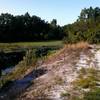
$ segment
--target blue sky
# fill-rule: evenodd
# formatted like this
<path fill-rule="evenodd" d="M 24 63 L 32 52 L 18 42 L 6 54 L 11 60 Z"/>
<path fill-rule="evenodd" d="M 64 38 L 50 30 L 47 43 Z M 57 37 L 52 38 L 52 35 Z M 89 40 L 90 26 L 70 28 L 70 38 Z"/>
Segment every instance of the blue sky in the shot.
<path fill-rule="evenodd" d="M 6 12 L 16 15 L 20 14 L 18 15 L 25 14 L 27 12 L 28 12 L 32 15 L 36 15 L 47 21 L 51 21 L 53 19 L 57 19 L 58 23 L 58 24 L 63 25 L 71 23 L 75 21 L 78 17 L 80 13 L 81 9 L 85 8 L 85 7 L 87 8 L 91 6 L 95 7 L 98 6 L 99 8 L 100 4 L 100 0 L 0 0 L 0 13 L 6 13 Z"/>

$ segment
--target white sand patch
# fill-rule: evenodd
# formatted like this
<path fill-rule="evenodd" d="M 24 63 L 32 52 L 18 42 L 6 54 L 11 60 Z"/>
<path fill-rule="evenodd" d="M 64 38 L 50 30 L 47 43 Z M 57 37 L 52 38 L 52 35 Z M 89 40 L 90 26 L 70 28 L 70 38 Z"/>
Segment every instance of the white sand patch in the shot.
<path fill-rule="evenodd" d="M 76 65 L 78 71 L 79 70 L 82 68 L 92 68 L 90 67 L 94 68 L 98 68 L 100 71 L 100 49 L 98 50 L 95 48 L 90 50 L 91 54 L 95 55 L 94 56 L 90 58 L 89 56 L 82 53 L 80 54 L 80 58 Z"/>
<path fill-rule="evenodd" d="M 96 66 L 100 71 L 100 50 L 97 50 L 95 54 L 96 65 L 98 66 Z"/>
<path fill-rule="evenodd" d="M 76 65 L 77 66 L 77 70 L 80 70 L 82 68 L 89 68 L 90 66 L 88 62 L 90 61 L 90 58 L 86 55 L 82 53 L 80 54 L 80 58 Z"/>

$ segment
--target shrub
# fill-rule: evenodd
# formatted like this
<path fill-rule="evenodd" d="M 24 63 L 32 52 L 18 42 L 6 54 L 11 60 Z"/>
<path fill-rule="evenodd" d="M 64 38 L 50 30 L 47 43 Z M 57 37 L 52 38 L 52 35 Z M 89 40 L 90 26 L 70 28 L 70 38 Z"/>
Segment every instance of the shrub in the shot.
<path fill-rule="evenodd" d="M 35 50 L 29 49 L 26 53 L 26 54 L 23 60 L 23 64 L 26 66 L 35 65 L 37 61 L 37 56 L 36 58 Z"/>

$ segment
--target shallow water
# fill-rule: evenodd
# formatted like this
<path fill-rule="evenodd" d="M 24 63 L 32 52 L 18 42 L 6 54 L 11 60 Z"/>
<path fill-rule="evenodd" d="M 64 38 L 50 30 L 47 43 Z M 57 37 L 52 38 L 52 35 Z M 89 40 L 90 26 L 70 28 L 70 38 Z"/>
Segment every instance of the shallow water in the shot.
<path fill-rule="evenodd" d="M 5 75 L 11 73 L 14 69 L 14 67 L 10 67 L 8 68 L 7 68 L 3 70 L 2 71 L 2 75 Z"/>

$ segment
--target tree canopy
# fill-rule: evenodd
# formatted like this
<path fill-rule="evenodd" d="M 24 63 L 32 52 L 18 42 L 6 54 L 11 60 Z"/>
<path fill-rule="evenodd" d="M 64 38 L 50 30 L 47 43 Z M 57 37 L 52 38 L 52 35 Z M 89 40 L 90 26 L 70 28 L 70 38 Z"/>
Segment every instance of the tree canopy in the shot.
<path fill-rule="evenodd" d="M 57 21 L 58 20 L 54 19 L 49 23 L 37 16 L 30 16 L 30 15 L 27 11 L 27 13 L 23 15 L 19 15 L 15 16 L 7 13 L 3 14 L 0 15 L 0 42 L 14 42 L 31 41 L 38 41 L 55 40 L 61 40 L 63 39 L 65 43 L 75 43 L 81 41 L 86 41 L 90 43 L 100 43 L 100 8 L 98 7 L 95 8 L 91 7 L 90 8 L 86 8 L 82 9 L 82 10 L 78 18 L 75 22 L 71 24 L 65 25 L 62 27 L 58 25 L 57 26 Z"/>
<path fill-rule="evenodd" d="M 90 43 L 100 43 L 100 8 L 98 7 L 94 8 L 90 7 L 91 8 L 86 8 L 88 9 L 84 8 L 81 12 L 80 15 L 76 22 L 72 23 L 74 24 L 65 25 L 63 28 L 64 31 L 66 35 L 65 39 L 64 39 L 66 43 L 75 43 L 81 41 L 86 41 Z"/>
<path fill-rule="evenodd" d="M 49 23 L 37 16 L 29 16 L 31 15 L 27 12 L 26 14 L 22 15 L 15 16 L 7 13 L 3 14 L 0 15 L 0 42 L 12 42 L 27 41 L 37 41 L 52 40 L 61 40 L 63 38 L 62 29 L 58 24 L 57 26 L 57 20 L 55 19 L 52 20 L 51 23 Z"/>

